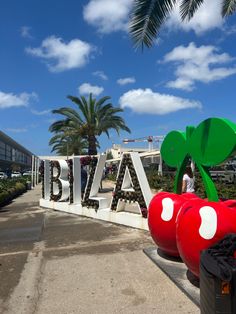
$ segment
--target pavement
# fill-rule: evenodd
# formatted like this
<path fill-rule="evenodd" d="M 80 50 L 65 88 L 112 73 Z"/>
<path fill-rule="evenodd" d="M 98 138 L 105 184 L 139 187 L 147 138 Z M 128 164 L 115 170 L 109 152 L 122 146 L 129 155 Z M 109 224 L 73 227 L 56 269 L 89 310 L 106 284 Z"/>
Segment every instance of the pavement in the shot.
<path fill-rule="evenodd" d="M 191 314 L 200 313 L 199 308 L 144 254 L 143 250 L 155 246 L 148 232 L 65 213 L 41 208 L 38 205 L 42 187 L 38 186 L 33 190 L 29 191 L 16 199 L 9 205 L 0 209 L 0 313 L 19 314 L 44 314 L 51 313 L 66 314 L 70 313 L 89 314 L 136 313 L 159 313 Z"/>

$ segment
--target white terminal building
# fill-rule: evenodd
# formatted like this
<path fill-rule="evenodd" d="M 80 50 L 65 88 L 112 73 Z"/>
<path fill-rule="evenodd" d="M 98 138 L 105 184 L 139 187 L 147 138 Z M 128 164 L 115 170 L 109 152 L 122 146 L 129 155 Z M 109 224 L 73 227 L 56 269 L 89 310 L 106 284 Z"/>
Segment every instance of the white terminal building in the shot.
<path fill-rule="evenodd" d="M 154 149 L 150 150 L 150 148 L 127 147 L 123 147 L 125 145 L 117 144 L 113 144 L 111 148 L 107 149 L 106 152 L 107 154 L 110 153 L 112 154 L 113 158 L 111 161 L 118 161 L 121 157 L 123 153 L 135 152 L 139 152 L 144 167 L 147 167 L 152 164 L 156 164 L 159 165 L 160 161 L 160 150 L 158 149 Z"/>
<path fill-rule="evenodd" d="M 13 166 L 18 168 L 21 171 L 27 170 L 31 168 L 32 160 L 32 153 L 20 144 L 6 134 L 4 132 L 0 131 L 0 168 L 2 171 L 11 170 Z"/>

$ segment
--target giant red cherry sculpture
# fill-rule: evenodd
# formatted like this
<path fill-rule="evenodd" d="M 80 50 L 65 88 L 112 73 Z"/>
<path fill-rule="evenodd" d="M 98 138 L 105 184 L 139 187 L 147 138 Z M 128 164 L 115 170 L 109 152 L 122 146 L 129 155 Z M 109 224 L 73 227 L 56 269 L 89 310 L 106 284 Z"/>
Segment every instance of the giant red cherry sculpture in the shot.
<path fill-rule="evenodd" d="M 187 127 L 186 132 L 172 131 L 166 136 L 161 149 L 161 154 L 164 160 L 169 166 L 177 168 L 174 190 L 175 194 L 181 194 L 181 186 L 184 170 L 190 157 L 195 163 L 202 177 L 208 201 L 191 199 L 178 210 L 177 219 L 177 228 L 176 232 L 177 240 L 177 247 L 181 257 L 188 267 L 195 275 L 199 276 L 199 264 L 201 251 L 223 238 L 227 233 L 236 232 L 236 208 L 233 201 L 219 202 L 218 194 L 209 172 L 208 167 L 223 163 L 235 151 L 236 135 L 236 125 L 229 120 L 216 118 L 209 118 L 198 125 L 198 128 L 191 127 Z M 162 222 L 154 227 L 149 223 L 150 230 L 155 230 L 154 236 Z M 170 244 L 169 236 L 165 235 L 169 248 L 173 249 Z M 152 208 L 149 215 L 152 216 Z"/>
<path fill-rule="evenodd" d="M 218 202 L 210 202 L 204 201 L 200 202 L 197 200 L 191 200 L 183 205 L 176 221 L 176 232 L 177 246 L 181 257 L 191 272 L 198 277 L 199 275 L 200 254 L 202 250 L 206 249 L 220 240 L 228 233 L 236 233 L 236 202 Z M 230 203 L 231 207 L 227 207 L 227 203 Z M 235 208 L 232 208 L 234 204 Z"/>
<path fill-rule="evenodd" d="M 191 193 L 185 193 L 181 195 L 165 192 L 160 192 L 154 196 L 149 206 L 148 215 L 148 223 L 150 232 L 152 237 L 154 241 L 161 250 L 168 255 L 173 256 L 179 256 L 179 254 L 176 242 L 176 218 L 182 205 L 189 199 L 194 199 L 198 198 L 195 194 Z"/>

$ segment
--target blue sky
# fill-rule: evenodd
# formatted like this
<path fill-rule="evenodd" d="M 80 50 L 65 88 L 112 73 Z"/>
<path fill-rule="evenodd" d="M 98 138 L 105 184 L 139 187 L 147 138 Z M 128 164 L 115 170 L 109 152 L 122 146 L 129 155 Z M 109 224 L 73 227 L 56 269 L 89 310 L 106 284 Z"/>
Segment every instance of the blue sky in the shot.
<path fill-rule="evenodd" d="M 120 137 L 112 131 L 110 140 L 105 136 L 100 137 L 101 152 L 115 143 L 120 144 L 124 138 L 137 138 L 153 135 L 163 135 L 174 129 L 183 131 L 187 125 L 196 125 L 208 117 L 224 117 L 236 122 L 235 109 L 236 56 L 236 15 L 222 21 L 220 14 L 220 0 L 207 0 L 190 23 L 181 23 L 178 16 L 177 7 L 163 28 L 155 44 L 152 49 L 135 50 L 127 30 L 127 24 L 133 0 L 69 0 L 33 0 L 7 0 L 0 3 L 0 76 L 0 108 L 1 120 L 0 129 L 37 155 L 49 155 L 51 150 L 48 144 L 51 135 L 47 128 L 59 117 L 50 113 L 52 109 L 74 105 L 65 97 L 69 95 L 78 96 L 93 92 L 98 98 L 106 95 L 110 96 L 113 104 L 124 109 L 123 117 L 132 131 L 130 135 L 122 131 Z"/>

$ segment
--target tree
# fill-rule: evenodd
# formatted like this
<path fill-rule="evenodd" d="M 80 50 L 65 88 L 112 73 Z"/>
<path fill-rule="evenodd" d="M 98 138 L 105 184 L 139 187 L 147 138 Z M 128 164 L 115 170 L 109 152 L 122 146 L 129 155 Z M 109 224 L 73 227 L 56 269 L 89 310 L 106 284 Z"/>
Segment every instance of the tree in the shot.
<path fill-rule="evenodd" d="M 79 136 L 75 134 L 70 133 L 65 130 L 57 133 L 51 138 L 49 144 L 52 148 L 51 152 L 55 152 L 59 155 L 64 156 L 68 156 L 73 154 L 76 155 L 82 155 L 86 153 L 86 148 L 87 150 L 88 145 L 87 141 L 83 139 Z"/>
<path fill-rule="evenodd" d="M 68 107 L 64 107 L 51 111 L 55 114 L 61 114 L 65 119 L 54 122 L 50 127 L 49 130 L 58 134 L 65 133 L 65 129 L 69 133 L 76 135 L 84 139 L 88 142 L 88 155 L 97 155 L 97 150 L 98 142 L 97 137 L 104 133 L 109 137 L 109 132 L 112 128 L 119 134 L 119 130 L 124 130 L 130 133 L 130 129 L 126 126 L 124 120 L 116 114 L 123 112 L 123 109 L 114 106 L 110 103 L 106 102 L 111 98 L 107 96 L 97 100 L 90 94 L 87 99 L 83 96 L 79 97 L 69 96 L 67 97 L 77 106 L 76 110 L 72 108 Z"/>
<path fill-rule="evenodd" d="M 107 154 L 107 160 L 113 159 L 114 158 L 112 152 L 110 150 Z"/>
<path fill-rule="evenodd" d="M 135 0 L 133 8 L 131 15 L 130 28 L 130 33 L 133 39 L 136 46 L 144 46 L 151 47 L 154 41 L 157 36 L 162 25 L 166 20 L 176 5 L 176 4 L 180 2 L 180 14 L 183 21 L 190 20 L 194 15 L 197 10 L 202 4 L 205 0 Z M 236 0 L 222 0 L 222 18 L 233 14 L 236 10 Z"/>
<path fill-rule="evenodd" d="M 12 163 L 10 167 L 13 172 L 20 171 L 21 171 L 21 166 L 17 165 L 19 164 L 13 163 Z"/>

